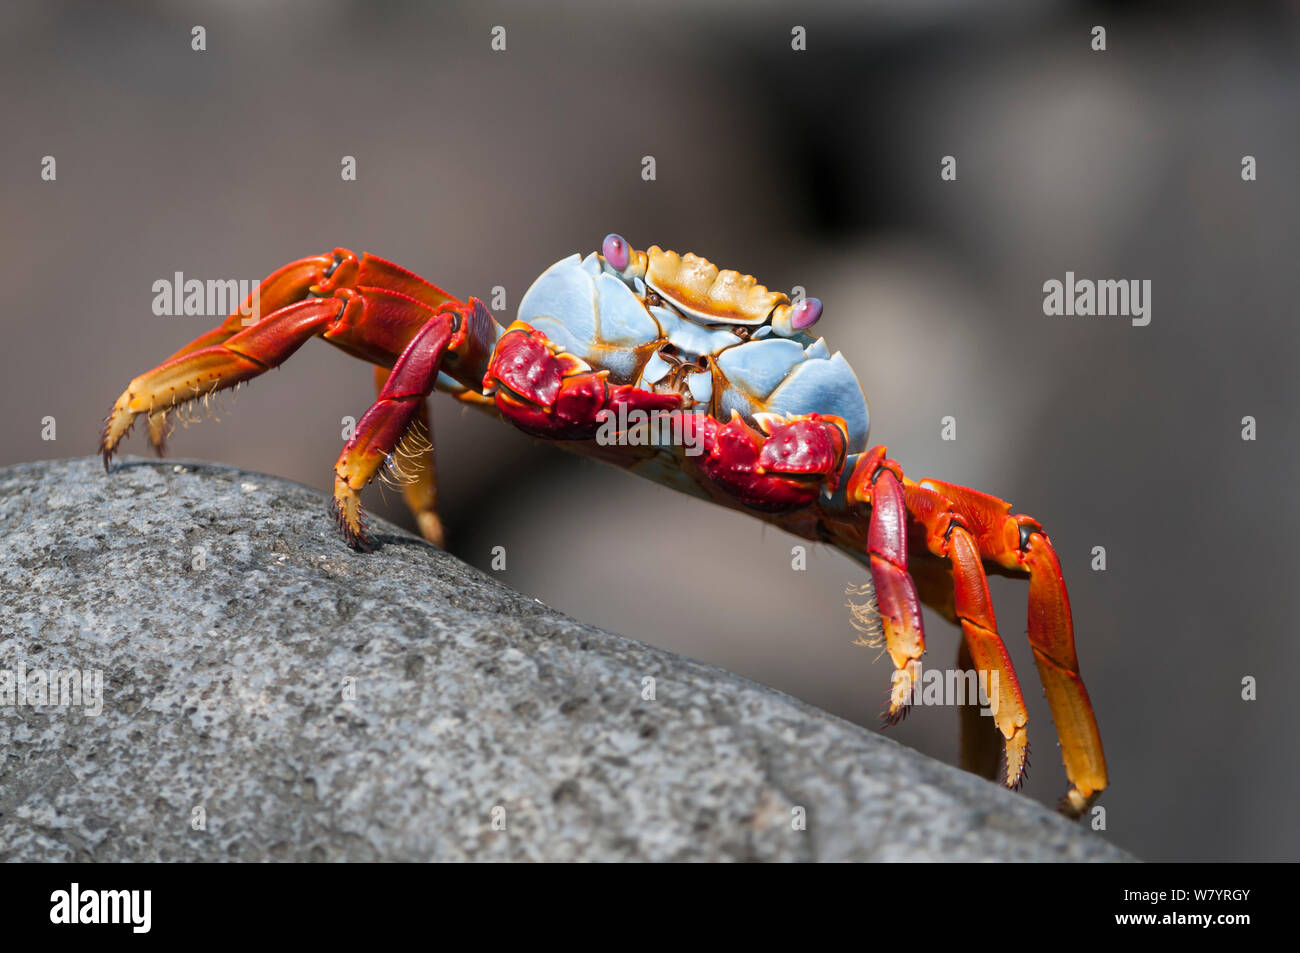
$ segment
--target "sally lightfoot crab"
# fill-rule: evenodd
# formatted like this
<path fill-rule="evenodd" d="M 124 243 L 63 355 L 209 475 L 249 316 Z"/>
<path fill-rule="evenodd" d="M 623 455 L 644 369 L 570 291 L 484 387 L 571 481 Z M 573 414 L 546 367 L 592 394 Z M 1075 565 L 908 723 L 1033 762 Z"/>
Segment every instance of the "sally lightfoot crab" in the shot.
<path fill-rule="evenodd" d="M 612 234 L 597 253 L 570 256 L 547 269 L 523 296 L 516 321 L 502 327 L 477 297 L 461 300 L 386 260 L 341 249 L 285 265 L 262 282 L 257 293 L 260 317 L 245 327 L 253 302 L 129 384 L 107 417 L 100 444 L 106 468 L 137 416 L 146 415 L 150 441 L 161 451 L 171 411 L 262 374 L 317 336 L 374 365 L 378 397 L 359 422 L 336 462 L 333 505 L 345 538 L 356 548 L 368 548 L 359 493 L 387 465 L 402 472 L 406 499 L 427 539 L 440 544 L 433 451 L 426 400 L 436 388 L 501 418 L 527 433 L 760 518 L 801 537 L 830 543 L 867 565 L 882 626 L 881 639 L 896 669 L 886 717 L 892 722 L 904 715 L 925 649 L 921 603 L 925 602 L 961 626 L 963 667 L 997 675 L 990 704 L 1005 759 L 1005 784 L 1018 788 L 1028 763 L 1027 714 L 1015 671 L 997 629 L 985 570 L 1029 577 L 1028 637 L 1059 735 L 1069 786 L 1061 810 L 1078 817 L 1108 784 L 1101 740 L 1077 662 L 1069 600 L 1056 553 L 1040 524 L 996 497 L 939 480 L 908 478 L 883 447 L 868 447 L 869 408 L 856 376 L 844 358 L 810 333 L 823 309 L 815 297 L 797 301 L 699 257 L 653 248 L 640 252 Z M 968 721 L 963 737 L 965 763 L 975 766 L 983 740 Z M 670 421 L 655 440 L 634 439 L 633 431 L 651 415 Z M 403 437 L 428 433 L 429 442 L 413 450 Z"/>

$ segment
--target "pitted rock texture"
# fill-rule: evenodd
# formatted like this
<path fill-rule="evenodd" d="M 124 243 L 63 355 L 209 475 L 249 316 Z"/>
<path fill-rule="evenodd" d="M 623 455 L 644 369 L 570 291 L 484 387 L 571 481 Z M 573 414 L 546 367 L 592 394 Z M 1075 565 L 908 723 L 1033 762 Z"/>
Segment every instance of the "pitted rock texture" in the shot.
<path fill-rule="evenodd" d="M 1070 824 L 1034 803 L 754 682 L 573 621 L 388 524 L 376 522 L 377 552 L 359 555 L 342 545 L 320 493 L 273 477 L 207 464 L 128 460 L 107 477 L 96 458 L 0 468 L 0 671 L 34 673 L 75 669 L 103 673 L 102 712 L 93 715 L 88 695 L 76 707 L 0 702 L 0 859 L 125 861 L 286 860 L 1129 860 L 1084 825 Z"/>

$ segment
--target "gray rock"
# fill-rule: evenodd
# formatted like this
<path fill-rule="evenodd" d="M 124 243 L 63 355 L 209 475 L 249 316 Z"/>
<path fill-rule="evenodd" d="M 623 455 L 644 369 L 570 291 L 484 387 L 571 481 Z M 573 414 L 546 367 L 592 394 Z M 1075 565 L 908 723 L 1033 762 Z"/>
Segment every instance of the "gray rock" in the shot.
<path fill-rule="evenodd" d="M 94 458 L 0 468 L 0 583 L 0 669 L 102 671 L 102 712 L 91 713 L 92 677 L 80 707 L 0 703 L 0 858 L 8 860 L 1129 860 L 1084 825 L 1071 824 L 1036 804 L 744 678 L 577 623 L 387 524 L 373 525 L 381 545 L 373 555 L 354 554 L 339 540 L 321 494 L 280 479 L 208 464 L 128 461 L 107 477 Z M 802 808 L 807 829 L 793 830 L 792 811 Z M 654 678 L 654 699 L 643 698 L 645 680 Z"/>

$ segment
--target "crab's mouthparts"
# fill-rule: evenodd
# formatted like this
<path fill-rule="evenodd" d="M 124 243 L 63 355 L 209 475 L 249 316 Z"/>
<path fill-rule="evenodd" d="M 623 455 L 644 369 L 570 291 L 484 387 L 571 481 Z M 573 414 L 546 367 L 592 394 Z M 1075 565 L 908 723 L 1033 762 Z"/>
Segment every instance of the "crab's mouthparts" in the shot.
<path fill-rule="evenodd" d="M 680 396 L 683 400 L 683 406 L 697 403 L 689 387 L 685 374 L 678 372 L 675 368 L 674 372 L 649 385 L 650 392 L 657 394 L 673 395 Z"/>
<path fill-rule="evenodd" d="M 693 361 L 667 355 L 661 351 L 660 356 L 670 364 L 670 370 L 655 382 L 641 384 L 655 394 L 675 395 L 681 398 L 683 408 L 709 404 L 714 390 L 712 372 L 705 358 L 698 358 Z"/>

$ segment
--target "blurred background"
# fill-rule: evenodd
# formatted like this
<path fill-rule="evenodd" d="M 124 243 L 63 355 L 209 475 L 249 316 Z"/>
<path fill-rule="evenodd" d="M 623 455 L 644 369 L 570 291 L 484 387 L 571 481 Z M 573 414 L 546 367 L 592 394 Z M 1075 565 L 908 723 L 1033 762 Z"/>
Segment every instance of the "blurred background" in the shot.
<path fill-rule="evenodd" d="M 461 296 L 507 289 L 509 318 L 530 281 L 557 258 L 598 248 L 606 232 L 706 256 L 784 290 L 799 284 L 826 303 L 820 330 L 853 364 L 871 400 L 873 434 L 913 477 L 935 476 L 994 492 L 1046 523 L 1070 583 L 1082 669 L 1099 717 L 1111 774 L 1104 836 L 1148 860 L 1299 859 L 1296 675 L 1296 312 L 1300 63 L 1295 4 L 1138 4 L 933 0 L 781 4 L 750 0 L 519 4 L 247 3 L 6 3 L 1 7 L 0 274 L 4 289 L 1 463 L 93 454 L 102 418 L 127 382 L 220 319 L 153 315 L 153 282 L 174 276 L 259 279 L 284 262 L 342 245 L 387 256 Z M 791 571 L 791 537 L 735 514 L 558 452 L 442 398 L 435 401 L 443 515 L 453 553 L 488 571 L 494 545 L 508 552 L 504 582 L 585 621 L 736 671 L 875 729 L 889 683 L 889 661 L 853 644 L 843 590 L 865 574 L 840 553 L 814 547 L 806 573 Z M 286 365 L 225 400 L 220 424 L 205 421 L 173 434 L 170 455 L 240 465 L 328 489 L 344 416 L 359 417 L 373 398 L 368 367 L 313 341 Z M 1034 755 L 1027 795 L 1053 805 L 1067 785 L 1025 638 L 1025 584 L 992 579 L 1000 624 L 1026 690 Z M 1153 320 L 1044 317 L 1042 283 L 1070 270 L 1082 277 L 1150 279 Z M 951 764 L 958 758 L 956 712 L 922 707 L 889 735 Z M 958 633 L 931 617 L 929 665 L 952 665 Z M 371 489 L 368 505 L 409 526 L 396 492 Z M 1242 182 L 1242 156 L 1256 156 L 1259 180 Z M 1258 701 L 1240 700 L 1244 676 L 1259 679 Z M 340 179 L 342 156 L 357 157 L 357 181 Z M 941 181 L 940 160 L 956 157 L 957 181 Z M 1092 26 L 1106 27 L 1107 51 L 1091 50 Z M 1257 418 L 1258 440 L 1241 440 L 1243 416 Z M 1092 547 L 1105 546 L 1107 571 L 1091 571 Z M 941 440 L 941 418 L 956 417 L 957 440 Z M 206 28 L 206 52 L 190 49 L 193 26 Z M 57 158 L 57 181 L 40 178 L 45 155 Z M 506 51 L 491 50 L 492 27 L 505 26 Z M 793 27 L 806 28 L 807 51 L 791 50 Z M 124 452 L 148 453 L 139 426 Z M 41 439 L 45 416 L 57 419 L 57 440 Z M 641 179 L 645 155 L 656 157 L 656 180 Z"/>

